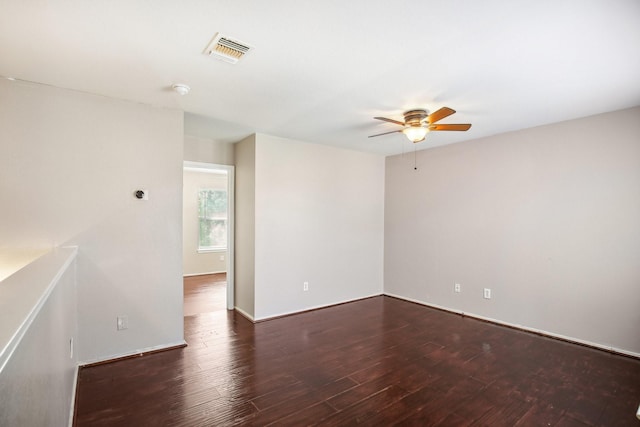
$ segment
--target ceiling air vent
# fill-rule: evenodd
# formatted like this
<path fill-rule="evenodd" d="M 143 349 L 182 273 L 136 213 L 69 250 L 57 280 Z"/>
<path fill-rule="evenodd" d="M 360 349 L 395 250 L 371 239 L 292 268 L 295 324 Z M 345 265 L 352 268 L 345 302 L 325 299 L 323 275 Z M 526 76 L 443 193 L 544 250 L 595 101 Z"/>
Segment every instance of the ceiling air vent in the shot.
<path fill-rule="evenodd" d="M 205 49 L 203 53 L 207 55 L 224 61 L 230 63 L 235 64 L 252 49 L 252 47 L 243 42 L 229 37 L 219 33 L 217 33 L 211 42 Z"/>

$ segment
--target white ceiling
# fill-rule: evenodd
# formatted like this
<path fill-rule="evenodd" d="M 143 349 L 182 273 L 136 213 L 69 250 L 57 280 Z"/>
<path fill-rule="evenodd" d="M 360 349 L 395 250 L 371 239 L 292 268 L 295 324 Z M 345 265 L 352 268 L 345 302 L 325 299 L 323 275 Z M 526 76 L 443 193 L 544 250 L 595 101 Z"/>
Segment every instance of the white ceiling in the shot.
<path fill-rule="evenodd" d="M 459 111 L 441 123 L 473 123 L 469 132 L 434 132 L 418 145 L 419 149 L 640 105 L 640 0 L 590 0 L 486 1 L 294 0 L 0 0 L 0 75 L 186 111 L 185 132 L 222 141 L 235 141 L 254 132 L 384 154 L 398 153 L 413 147 L 401 133 L 370 139 L 366 136 L 395 129 L 394 125 L 373 120 L 378 115 L 402 120 L 402 112 L 413 107 L 433 111 L 445 105 Z M 255 47 L 240 63 L 233 65 L 204 56 L 201 52 L 218 31 Z M 191 85 L 191 94 L 181 97 L 168 88 L 177 82 Z"/>

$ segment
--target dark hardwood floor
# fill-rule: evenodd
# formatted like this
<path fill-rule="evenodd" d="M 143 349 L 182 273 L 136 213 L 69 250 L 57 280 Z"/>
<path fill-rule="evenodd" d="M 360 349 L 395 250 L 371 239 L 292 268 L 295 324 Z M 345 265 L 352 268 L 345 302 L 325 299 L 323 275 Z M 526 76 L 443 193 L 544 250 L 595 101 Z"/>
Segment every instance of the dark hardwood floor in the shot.
<path fill-rule="evenodd" d="M 184 317 L 226 310 L 226 273 L 219 274 L 214 274 L 186 277 L 184 280 Z"/>
<path fill-rule="evenodd" d="M 79 374 L 75 426 L 224 426 L 228 425 L 283 426 L 315 425 L 330 426 L 399 426 L 640 426 L 634 415 L 640 402 L 640 361 L 459 316 L 388 297 L 377 297 L 254 324 L 238 314 L 224 310 L 224 287 L 219 284 L 221 276 L 185 280 L 185 323 L 185 337 L 189 347 L 82 369 Z"/>

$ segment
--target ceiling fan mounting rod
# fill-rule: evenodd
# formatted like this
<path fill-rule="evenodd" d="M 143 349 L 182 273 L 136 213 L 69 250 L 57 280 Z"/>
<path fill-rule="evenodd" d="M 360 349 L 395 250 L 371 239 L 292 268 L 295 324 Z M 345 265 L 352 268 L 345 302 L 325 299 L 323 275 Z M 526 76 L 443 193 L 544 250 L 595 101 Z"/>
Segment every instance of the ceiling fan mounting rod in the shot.
<path fill-rule="evenodd" d="M 424 109 L 413 109 L 415 110 L 410 110 L 403 113 L 406 125 L 415 126 L 420 126 L 423 121 L 427 119 L 428 115 L 428 111 Z"/>

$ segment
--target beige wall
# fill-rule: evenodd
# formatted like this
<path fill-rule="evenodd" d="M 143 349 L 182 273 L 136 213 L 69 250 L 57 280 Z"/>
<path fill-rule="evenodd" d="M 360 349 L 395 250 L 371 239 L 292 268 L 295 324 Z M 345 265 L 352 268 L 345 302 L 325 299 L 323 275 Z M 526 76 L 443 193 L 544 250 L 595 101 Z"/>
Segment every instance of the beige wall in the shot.
<path fill-rule="evenodd" d="M 260 319 L 338 303 L 382 293 L 384 174 L 384 157 L 376 155 L 258 134 L 255 143 L 255 318 Z M 304 281 L 309 282 L 309 291 L 303 291 Z"/>
<path fill-rule="evenodd" d="M 198 253 L 199 230 L 198 213 L 198 189 L 227 189 L 227 174 L 220 174 L 204 172 L 184 171 L 183 180 L 183 275 L 192 275 L 225 272 L 226 268 L 227 251 L 223 250 L 211 252 Z"/>
<path fill-rule="evenodd" d="M 182 224 L 183 116 L 181 111 L 158 108 L 45 86 L 0 79 L 0 242 L 5 247 L 49 248 L 61 245 L 77 245 L 78 321 L 78 361 L 89 362 L 183 342 L 182 289 Z M 129 330 L 116 331 L 116 316 L 129 315 Z M 136 189 L 147 189 L 150 195 L 149 201 L 141 201 L 132 196 Z"/>
<path fill-rule="evenodd" d="M 255 314 L 255 217 L 255 166 L 256 136 L 252 135 L 235 144 L 235 233 L 235 292 L 235 307 L 252 320 Z"/>
<path fill-rule="evenodd" d="M 412 160 L 399 156 L 387 157 L 385 216 L 385 292 L 436 305 L 640 355 L 640 114 L 640 107 L 626 110 L 524 130 L 418 152 L 418 171 L 414 171 Z M 483 287 L 492 289 L 492 300 L 483 299 Z M 462 293 L 452 292 L 457 281 L 462 287 Z"/>
<path fill-rule="evenodd" d="M 184 160 L 189 161 L 209 163 L 225 165 L 234 165 L 235 161 L 234 156 L 234 144 L 219 142 L 213 139 L 198 137 L 190 135 L 184 135 L 184 150 L 183 152 Z"/>
<path fill-rule="evenodd" d="M 384 175 L 384 157 L 348 150 L 258 134 L 236 143 L 236 306 L 257 320 L 352 300 L 382 294 Z M 303 282 L 309 282 L 308 292 L 303 290 Z"/>

